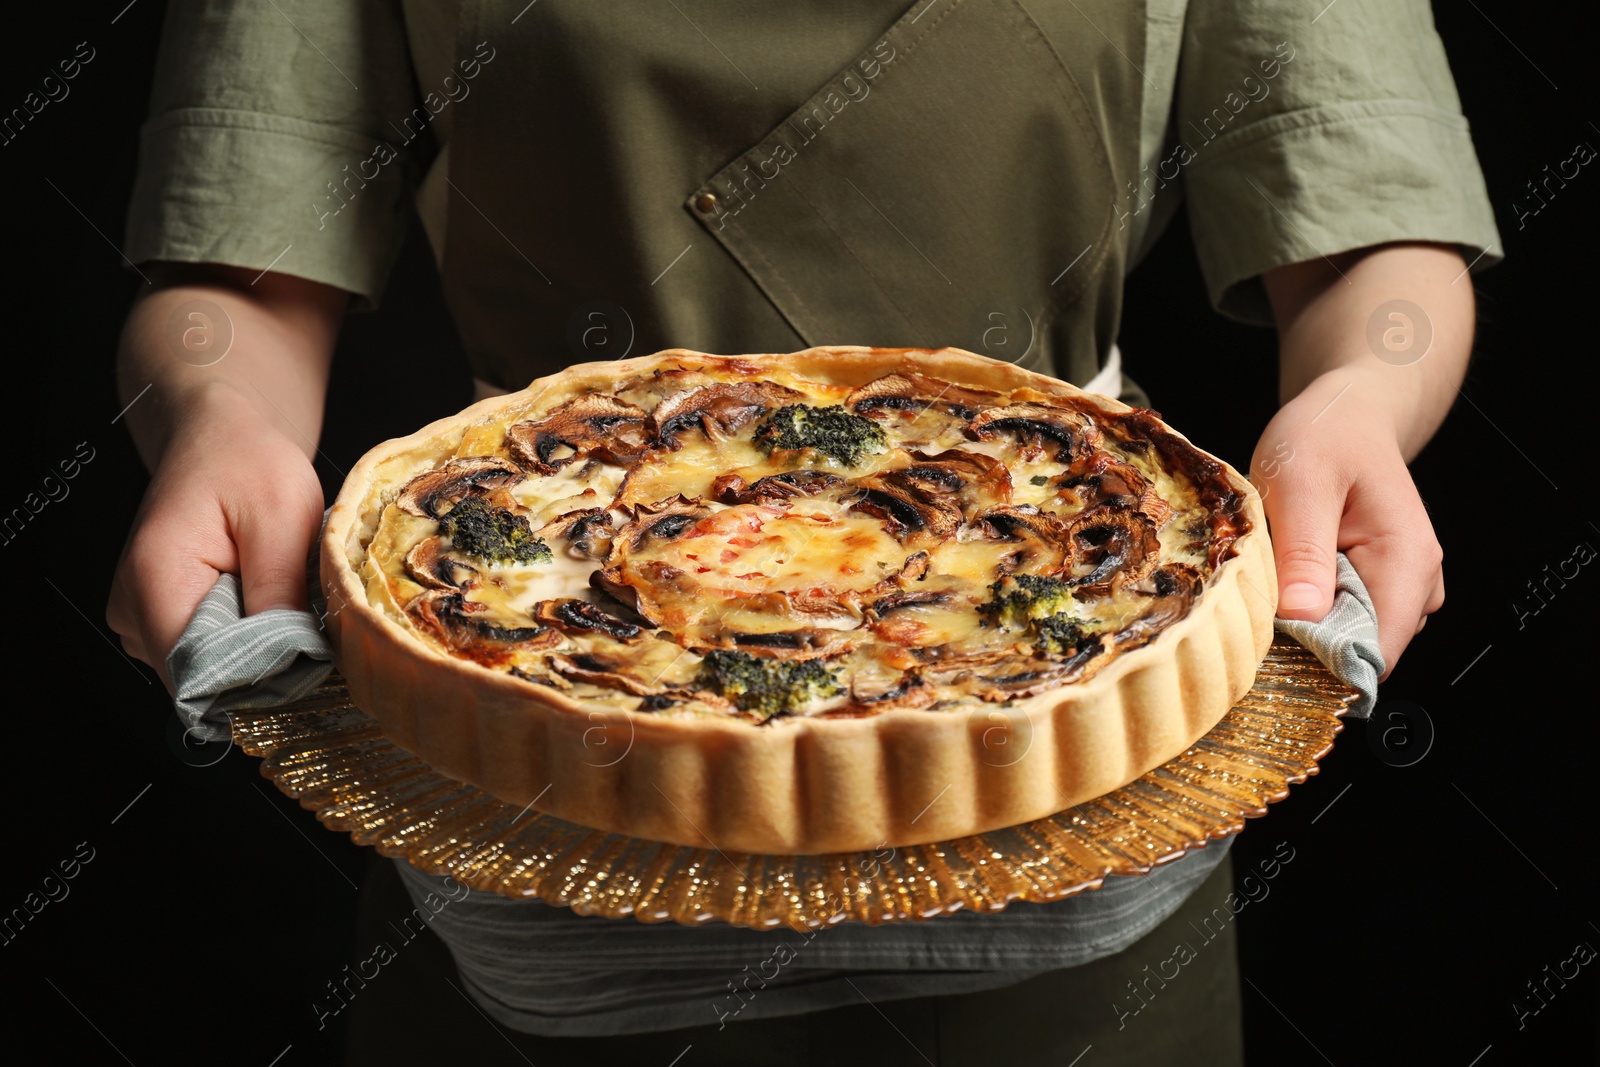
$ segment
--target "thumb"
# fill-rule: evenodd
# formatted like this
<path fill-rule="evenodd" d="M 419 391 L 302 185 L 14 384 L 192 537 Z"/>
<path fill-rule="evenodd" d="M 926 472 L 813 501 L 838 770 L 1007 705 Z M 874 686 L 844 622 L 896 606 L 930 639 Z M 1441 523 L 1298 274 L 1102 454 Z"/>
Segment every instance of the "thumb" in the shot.
<path fill-rule="evenodd" d="M 1282 618 L 1319 622 L 1332 606 L 1336 582 L 1338 529 L 1344 505 L 1344 493 L 1331 485 L 1290 478 L 1286 472 L 1282 484 L 1276 485 L 1263 502 L 1269 522 L 1279 589 L 1278 614 Z"/>

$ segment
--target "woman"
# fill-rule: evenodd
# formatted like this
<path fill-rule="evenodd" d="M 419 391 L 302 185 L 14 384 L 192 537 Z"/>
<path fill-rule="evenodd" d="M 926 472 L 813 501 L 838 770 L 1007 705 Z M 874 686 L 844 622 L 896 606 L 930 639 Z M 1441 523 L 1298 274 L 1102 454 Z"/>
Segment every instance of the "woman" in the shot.
<path fill-rule="evenodd" d="M 1279 329 L 1282 409 L 1263 430 L 1253 466 L 1271 522 L 1284 618 L 1320 619 L 1332 603 L 1336 551 L 1345 551 L 1372 592 L 1389 669 L 1444 596 L 1439 547 L 1405 466 L 1441 423 L 1470 355 L 1474 305 L 1466 271 L 1491 264 L 1498 235 L 1427 3 L 1339 0 L 1318 12 L 1288 0 L 929 0 L 742 5 L 729 3 L 276 3 L 259 9 L 214 1 L 171 4 L 130 224 L 128 252 L 158 283 L 129 313 L 118 366 L 125 401 L 154 384 L 126 419 L 154 476 L 117 576 L 108 615 L 130 652 L 158 668 L 219 572 L 240 574 L 246 611 L 305 606 L 303 563 L 324 503 L 311 467 L 331 355 L 345 308 L 376 304 L 414 198 L 483 396 L 581 360 L 681 346 L 716 352 L 790 351 L 813 344 L 954 345 L 991 353 L 1140 404 L 1115 346 L 1124 278 L 1185 198 L 1210 295 L 1221 312 Z M 890 976 L 830 963 L 836 947 L 872 944 L 866 934 L 833 930 L 809 965 L 731 1021 L 709 1010 L 729 974 L 691 941 L 648 975 L 558 953 L 565 913 L 463 923 L 452 946 L 474 1002 L 441 993 L 474 1027 L 533 1056 L 671 1055 L 694 1044 L 694 1062 L 735 1061 L 750 1044 L 806 1063 L 864 1047 L 859 1017 L 906 1055 L 941 1045 L 944 1062 L 980 1062 L 1007 1033 L 1006 1062 L 1065 1062 L 1102 1033 L 1096 1055 L 1166 1063 L 1185 1049 L 1212 1064 L 1239 1057 L 1231 941 L 1165 999 L 1183 1023 L 1135 1026 L 1113 1008 L 1128 967 L 1191 902 L 1227 884 L 1228 868 L 1211 849 L 1130 890 L 1114 937 L 1081 921 L 1110 891 L 1040 908 L 1040 951 L 1001 967 L 978 951 L 994 917 L 926 925 L 918 951 L 967 937 L 953 964 L 918 974 L 904 945 L 876 956 Z M 175 359 L 165 335 L 175 308 L 203 299 L 232 323 L 233 349 L 219 362 Z M 476 953 L 492 930 L 539 963 L 513 975 Z M 644 958 L 681 933 L 637 928 L 622 959 Z M 1195 374 L 1226 403 L 1226 369 L 1204 352 Z M 378 997 L 366 998 L 358 1036 L 385 1033 Z M 442 955 L 410 960 L 420 978 L 449 967 Z M 468 1010 L 489 1012 L 509 1034 L 489 1034 Z"/>

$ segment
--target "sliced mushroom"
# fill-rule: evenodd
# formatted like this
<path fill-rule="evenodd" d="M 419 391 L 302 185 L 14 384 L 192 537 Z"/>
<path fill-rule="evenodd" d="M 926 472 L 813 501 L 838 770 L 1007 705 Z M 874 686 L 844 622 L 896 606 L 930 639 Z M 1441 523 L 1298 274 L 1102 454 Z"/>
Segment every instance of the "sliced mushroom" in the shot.
<path fill-rule="evenodd" d="M 845 400 L 844 407 L 855 413 L 869 416 L 889 412 L 919 414 L 931 407 L 945 411 L 958 419 L 969 420 L 998 400 L 1002 394 L 986 390 L 958 387 L 913 373 L 895 373 L 877 379 L 853 390 Z"/>
<path fill-rule="evenodd" d="M 969 584 L 953 576 L 940 575 L 935 580 L 945 588 L 911 590 L 880 597 L 869 604 L 865 612 L 865 625 L 879 640 L 878 653 L 896 660 L 896 665 L 906 667 L 893 650 L 954 646 L 970 651 L 980 644 L 993 643 L 993 633 L 974 630 L 974 599 Z"/>
<path fill-rule="evenodd" d="M 447 554 L 442 537 L 433 536 L 422 540 L 407 553 L 404 561 L 407 572 L 421 585 L 436 590 L 459 590 L 467 587 L 478 579 L 479 571 L 470 565 Z"/>
<path fill-rule="evenodd" d="M 907 557 L 900 571 L 890 579 L 902 588 L 907 582 L 923 580 L 927 575 L 931 562 L 929 554 L 925 551 L 919 551 Z"/>
<path fill-rule="evenodd" d="M 1153 485 L 1149 485 L 1141 494 L 1135 509 L 1145 515 L 1157 529 L 1163 527 L 1171 516 L 1173 508 L 1160 495 Z"/>
<path fill-rule="evenodd" d="M 508 428 L 505 441 L 514 460 L 523 467 L 545 475 L 552 475 L 577 459 L 593 456 L 607 463 L 624 466 L 636 463 L 649 443 L 645 413 L 639 408 L 606 394 L 592 393 L 582 395 L 560 405 L 541 419 L 517 423 Z"/>
<path fill-rule="evenodd" d="M 639 639 L 645 632 L 641 627 L 605 611 L 594 604 L 577 598 L 560 598 L 538 602 L 531 613 L 535 619 L 571 634 L 599 633 L 622 642 L 630 642 Z"/>
<path fill-rule="evenodd" d="M 858 620 L 862 618 L 864 602 L 869 593 L 847 590 L 838 590 L 828 586 L 815 586 L 804 589 L 767 591 L 742 596 L 738 602 L 739 611 L 747 613 L 760 613 L 775 617 L 833 621 Z"/>
<path fill-rule="evenodd" d="M 971 652 L 952 652 L 945 646 L 928 646 L 910 650 L 922 666 L 923 675 L 931 680 L 948 680 L 949 676 L 991 666 L 995 664 L 1016 659 L 1017 653 L 1011 645 L 1003 647 Z"/>
<path fill-rule="evenodd" d="M 903 454 L 910 460 L 905 465 L 876 472 L 851 482 L 857 500 L 851 508 L 883 518 L 890 532 L 903 540 L 921 532 L 940 540 L 954 533 L 972 509 L 1010 498 L 1010 481 L 1005 466 L 991 457 L 959 450 L 952 450 L 930 455 L 914 451 Z"/>
<path fill-rule="evenodd" d="M 697 427 L 713 440 L 731 435 L 772 408 L 803 399 L 802 393 L 771 381 L 724 383 L 696 387 L 672 394 L 661 401 L 650 415 L 648 427 L 650 434 L 664 446 L 674 450 L 680 447 L 678 435 Z"/>
<path fill-rule="evenodd" d="M 692 501 L 681 495 L 652 504 L 641 504 L 636 507 L 636 518 L 617 531 L 613 538 L 612 559 L 617 556 L 617 545 L 625 540 L 632 552 L 640 552 L 649 542 L 675 540 L 701 519 L 711 514 L 711 509 L 697 501 Z"/>
<path fill-rule="evenodd" d="M 1140 646 L 1188 615 L 1203 588 L 1203 578 L 1194 567 L 1181 563 L 1168 563 L 1152 571 L 1135 591 L 1148 598 L 1145 609 L 1130 623 L 1114 636 L 1116 645 L 1121 652 Z"/>
<path fill-rule="evenodd" d="M 625 566 L 634 570 L 638 579 L 649 588 L 667 587 L 684 578 L 684 571 L 658 560 L 636 561 L 632 557 L 646 550 L 653 542 L 674 540 L 712 511 L 708 507 L 680 496 L 652 505 L 638 505 L 636 519 L 625 524 L 612 536 L 604 567 L 590 574 L 591 586 L 608 594 L 631 609 L 653 626 L 661 626 L 665 618 L 658 605 L 624 577 Z"/>
<path fill-rule="evenodd" d="M 680 495 L 653 505 L 638 505 L 636 519 L 622 526 L 613 536 L 604 567 L 590 574 L 590 585 L 607 593 L 631 609 L 653 626 L 661 626 L 666 619 L 662 609 L 648 594 L 648 590 L 676 588 L 687 578 L 682 570 L 660 560 L 633 558 L 657 542 L 675 540 L 712 512 L 709 507 Z M 639 584 L 631 584 L 624 576 L 625 569 L 630 570 Z"/>
<path fill-rule="evenodd" d="M 867 609 L 874 618 L 880 619 L 893 612 L 916 606 L 937 605 L 947 604 L 953 597 L 953 593 L 946 591 L 908 591 L 892 593 L 872 602 Z"/>
<path fill-rule="evenodd" d="M 405 484 L 395 502 L 404 512 L 421 517 L 440 518 L 450 505 L 469 495 L 484 495 L 495 489 L 516 485 L 526 477 L 524 471 L 505 459 L 488 456 L 472 456 L 455 459 L 434 470 L 416 476 Z"/>
<path fill-rule="evenodd" d="M 908 592 L 908 587 L 925 579 L 932 564 L 928 551 L 918 551 L 907 558 L 899 571 L 877 583 L 858 597 L 864 615 L 874 619 L 899 608 L 922 604 L 935 604 L 947 601 L 951 596 L 946 592 Z"/>
<path fill-rule="evenodd" d="M 1064 495 L 1070 495 L 1083 511 L 1101 504 L 1134 506 L 1149 483 L 1138 470 L 1109 451 L 1100 450 L 1074 460 L 1055 482 Z"/>
<path fill-rule="evenodd" d="M 483 605 L 467 601 L 459 591 L 435 589 L 418 595 L 407 604 L 405 610 L 423 628 L 433 633 L 449 647 L 477 657 L 492 658 L 513 648 L 541 648 L 559 644 L 563 638 L 557 631 L 542 627 L 504 627 L 473 616 L 486 610 Z"/>
<path fill-rule="evenodd" d="M 629 672 L 628 665 L 614 662 L 590 653 L 555 654 L 545 657 L 550 669 L 567 684 L 576 681 L 625 692 L 643 698 L 639 710 L 657 711 L 682 703 L 699 702 L 724 715 L 737 716 L 743 715 L 733 702 L 719 694 L 687 685 L 642 680 Z"/>
<path fill-rule="evenodd" d="M 1110 594 L 1114 582 L 1126 585 L 1142 579 L 1156 567 L 1160 544 L 1156 529 L 1149 516 L 1127 507 L 1101 506 L 1074 519 L 1068 529 L 1073 550 L 1072 567 L 1067 579 L 1078 586 L 1080 595 L 1101 596 Z"/>
<path fill-rule="evenodd" d="M 815 495 L 844 484 L 844 478 L 826 472 L 809 470 L 798 470 L 763 477 L 750 484 L 737 474 L 726 474 L 717 478 L 712 486 L 713 499 L 730 506 L 751 503 L 771 503 Z"/>
<path fill-rule="evenodd" d="M 920 661 L 914 669 L 920 678 L 934 690 L 935 701 L 976 697 L 985 701 L 998 702 L 1025 697 L 1071 682 L 1082 680 L 1099 667 L 1102 655 L 1110 646 L 1110 635 L 1097 635 L 1068 656 L 1043 655 L 1016 644 L 968 653 L 952 653 L 941 647 L 908 649 Z"/>
<path fill-rule="evenodd" d="M 564 677 L 612 689 L 619 689 L 634 695 L 647 697 L 664 693 L 670 687 L 657 683 L 646 683 L 627 674 L 621 667 L 589 654 L 553 654 L 547 657 L 551 668 Z"/>
<path fill-rule="evenodd" d="M 640 595 L 640 591 L 622 579 L 620 569 L 611 568 L 593 571 L 589 579 L 591 587 L 610 596 L 629 608 L 653 626 L 661 626 L 664 616 L 654 601 Z M 647 562 L 640 570 L 648 573 L 671 572 L 665 576 L 669 580 L 682 576 L 682 572 L 665 564 Z"/>
<path fill-rule="evenodd" d="M 603 559 L 610 550 L 614 521 L 608 509 L 596 507 L 570 511 L 553 519 L 538 530 L 538 536 L 547 541 L 559 538 L 566 542 L 571 553 L 584 558 Z"/>
<path fill-rule="evenodd" d="M 936 691 L 924 682 L 916 672 L 903 672 L 893 685 L 878 685 L 861 684 L 859 677 L 852 679 L 850 687 L 851 704 L 845 711 L 865 711 L 876 712 L 900 708 L 907 709 L 927 708 L 936 698 Z"/>
<path fill-rule="evenodd" d="M 637 711 L 661 711 L 684 704 L 697 703 L 708 706 L 720 715 L 744 719 L 748 716 L 730 700 L 712 691 L 688 687 L 664 688 L 662 692 L 642 697 Z"/>
<path fill-rule="evenodd" d="M 1185 439 L 1167 429 L 1155 412 L 1144 409 L 1136 410 L 1118 417 L 1119 430 L 1126 441 L 1148 440 L 1166 463 L 1186 475 L 1198 491 L 1200 505 L 1209 513 L 1209 544 L 1208 563 L 1213 568 L 1234 554 L 1234 543 L 1251 528 L 1251 521 L 1245 513 L 1245 497 L 1236 486 L 1221 462 L 1197 449 Z"/>
<path fill-rule="evenodd" d="M 820 627 L 808 627 L 796 630 L 759 633 L 720 632 L 716 634 L 716 642 L 705 646 L 737 649 L 742 651 L 763 653 L 784 660 L 803 660 L 835 657 L 856 649 L 866 638 L 861 632 Z"/>
<path fill-rule="evenodd" d="M 1077 456 L 1087 454 L 1099 448 L 1101 433 L 1087 415 L 1071 409 L 1031 402 L 986 410 L 969 421 L 963 431 L 972 440 L 987 441 L 1003 434 L 1013 435 L 1023 447 L 1023 458 L 1032 459 L 1036 453 L 1066 462 Z"/>
<path fill-rule="evenodd" d="M 858 479 L 851 510 L 872 515 L 880 519 L 891 534 L 903 541 L 922 533 L 939 541 L 953 534 L 962 521 L 962 513 L 954 495 L 931 493 L 908 486 L 893 474 L 885 475 L 880 474 Z"/>
<path fill-rule="evenodd" d="M 548 688 L 563 689 L 570 689 L 572 684 L 564 678 L 547 668 L 541 669 L 535 666 L 532 670 L 514 665 L 508 669 L 507 673 L 520 680 Z"/>
<path fill-rule="evenodd" d="M 1055 516 L 1032 505 L 1000 505 L 989 510 L 978 517 L 978 525 L 987 535 L 1000 540 L 1018 543 L 1018 547 L 1001 559 L 1002 573 L 1021 573 L 1043 575 L 1055 575 L 1071 566 L 1076 557 L 1075 545 L 1070 535 L 1068 526 Z"/>
<path fill-rule="evenodd" d="M 728 473 L 717 477 L 712 483 L 711 494 L 713 499 L 730 506 L 752 501 L 753 497 L 751 493 L 752 485 L 738 474 Z"/>
<path fill-rule="evenodd" d="M 1022 670 L 1007 670 L 978 675 L 977 695 L 988 702 L 1000 702 L 1032 696 L 1044 691 L 1084 680 L 1097 670 L 1109 645 L 1109 637 L 1098 636 L 1092 640 L 1086 641 L 1072 653 L 1064 657 L 1036 658 L 1022 661 Z"/>
<path fill-rule="evenodd" d="M 958 495 L 966 512 L 971 515 L 976 509 L 1010 502 L 1013 488 L 1009 470 L 1003 462 L 991 456 L 962 449 L 951 449 L 929 455 L 912 449 L 910 456 L 916 461 L 910 469 L 918 479 L 929 481 L 940 480 L 947 484 L 953 479 L 959 481 Z"/>
<path fill-rule="evenodd" d="M 761 633 L 735 633 L 728 635 L 734 644 L 746 647 L 790 651 L 797 651 L 812 647 L 817 643 L 815 632 L 810 630 Z"/>
<path fill-rule="evenodd" d="M 1132 507 L 1144 513 L 1158 528 L 1171 516 L 1171 508 L 1160 496 L 1148 479 L 1135 467 L 1110 451 L 1100 450 L 1073 461 L 1056 481 L 1060 502 L 1083 512 L 1102 505 Z"/>

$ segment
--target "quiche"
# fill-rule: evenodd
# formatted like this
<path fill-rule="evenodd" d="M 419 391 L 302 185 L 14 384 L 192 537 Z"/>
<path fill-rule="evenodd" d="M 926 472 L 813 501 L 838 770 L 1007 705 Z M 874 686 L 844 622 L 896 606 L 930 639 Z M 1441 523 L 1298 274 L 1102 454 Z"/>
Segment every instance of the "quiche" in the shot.
<path fill-rule="evenodd" d="M 827 347 L 780 355 L 717 356 L 676 349 L 620 362 L 581 364 L 374 448 L 353 468 L 328 517 L 321 551 L 329 630 L 352 697 L 394 740 L 445 773 L 578 824 L 648 839 L 754 853 L 820 853 L 942 840 L 1037 819 L 1122 786 L 1190 747 L 1247 691 L 1270 642 L 1277 587 L 1259 499 L 1247 480 L 1164 424 L 1157 415 L 967 351 Z"/>

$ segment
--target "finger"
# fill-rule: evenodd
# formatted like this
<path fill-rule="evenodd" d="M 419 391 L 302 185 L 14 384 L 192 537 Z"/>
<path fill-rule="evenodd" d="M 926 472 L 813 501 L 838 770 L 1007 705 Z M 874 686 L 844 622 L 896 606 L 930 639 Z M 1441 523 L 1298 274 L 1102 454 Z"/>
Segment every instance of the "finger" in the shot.
<path fill-rule="evenodd" d="M 1347 548 L 1346 552 L 1370 593 L 1377 616 L 1379 643 L 1386 669 L 1380 680 L 1387 679 L 1394 670 L 1411 639 L 1420 628 L 1418 621 L 1426 616 L 1425 607 L 1439 589 L 1439 550 L 1430 527 L 1424 525 L 1421 531 L 1404 528 Z"/>
<path fill-rule="evenodd" d="M 1287 473 L 1263 503 L 1269 520 L 1279 590 L 1278 615 L 1282 618 L 1319 621 L 1332 606 L 1336 575 L 1336 549 L 1345 494 L 1336 482 L 1304 475 L 1292 480 Z"/>
<path fill-rule="evenodd" d="M 1440 608 L 1444 601 L 1444 590 L 1442 566 L 1435 578 L 1434 584 L 1423 607 L 1423 614 L 1418 618 L 1413 635 L 1420 634 L 1427 623 L 1430 616 Z"/>
<path fill-rule="evenodd" d="M 113 577 L 110 595 L 105 610 L 105 620 L 110 629 L 122 639 L 125 647 L 132 651 L 132 647 L 128 642 L 137 640 L 137 629 L 132 610 L 125 581 L 125 555 L 120 561 Z"/>
<path fill-rule="evenodd" d="M 105 612 L 106 622 L 113 632 L 119 635 L 130 654 L 134 654 L 133 643 L 141 644 L 128 581 L 128 555 L 146 508 L 142 506 L 121 548 L 112 580 Z"/>
<path fill-rule="evenodd" d="M 1435 578 L 1434 586 L 1424 606 L 1424 615 L 1430 615 L 1441 608 L 1445 600 L 1445 589 L 1442 565 Z"/>
<path fill-rule="evenodd" d="M 314 499 L 306 492 L 295 489 L 279 493 L 277 501 L 257 500 L 229 523 L 239 552 L 240 578 L 245 614 L 250 615 L 277 608 L 307 609 L 307 553 L 320 525 L 321 507 L 320 488 Z"/>
<path fill-rule="evenodd" d="M 112 631 L 119 636 L 124 651 L 131 657 L 147 663 L 151 662 L 145 644 L 140 634 L 130 602 L 131 597 L 126 584 L 124 563 L 120 560 L 118 569 L 113 579 L 112 590 L 106 609 L 106 620 Z"/>
<path fill-rule="evenodd" d="M 1387 668 L 1379 681 L 1391 675 L 1430 605 L 1443 603 L 1442 552 L 1426 510 L 1404 465 L 1396 455 L 1390 465 L 1374 464 L 1351 489 L 1340 543 L 1367 587 L 1377 614 L 1379 645 Z"/>
<path fill-rule="evenodd" d="M 142 527 L 135 537 L 119 571 L 118 585 L 122 593 L 116 598 L 118 617 L 132 620 L 128 631 L 121 631 L 130 654 L 153 666 L 170 692 L 172 688 L 165 661 L 195 612 L 200 601 L 216 582 L 220 569 L 171 532 L 174 524 L 157 520 Z"/>

